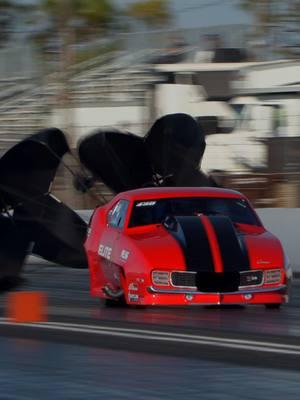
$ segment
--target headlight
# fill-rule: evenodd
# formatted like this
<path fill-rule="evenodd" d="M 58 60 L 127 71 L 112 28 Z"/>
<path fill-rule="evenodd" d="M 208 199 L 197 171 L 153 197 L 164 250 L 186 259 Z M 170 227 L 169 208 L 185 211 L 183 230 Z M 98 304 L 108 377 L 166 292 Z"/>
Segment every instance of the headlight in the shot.
<path fill-rule="evenodd" d="M 153 271 L 152 274 L 152 281 L 155 285 L 159 285 L 168 286 L 170 282 L 170 272 L 166 271 Z"/>
<path fill-rule="evenodd" d="M 266 270 L 264 273 L 264 283 L 267 284 L 275 284 L 280 283 L 281 279 L 281 270 L 279 269 L 275 269 L 271 270 Z"/>
<path fill-rule="evenodd" d="M 241 288 L 246 287 L 250 287 L 262 285 L 263 281 L 263 272 L 260 270 L 254 270 L 250 271 L 244 271 L 240 273 L 240 282 L 239 287 Z"/>

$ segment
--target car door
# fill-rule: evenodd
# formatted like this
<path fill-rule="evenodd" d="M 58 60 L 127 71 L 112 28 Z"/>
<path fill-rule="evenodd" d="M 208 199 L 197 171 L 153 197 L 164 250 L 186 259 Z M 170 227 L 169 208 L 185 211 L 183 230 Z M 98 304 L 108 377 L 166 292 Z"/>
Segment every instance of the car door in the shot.
<path fill-rule="evenodd" d="M 101 235 L 99 243 L 98 252 L 99 256 L 107 260 L 111 260 L 112 256 L 112 252 L 113 244 L 115 240 L 118 233 L 116 229 L 117 224 L 117 220 L 120 207 L 120 201 L 112 206 L 107 215 L 106 226 Z"/>
<path fill-rule="evenodd" d="M 98 253 L 101 258 L 101 263 L 105 278 L 107 282 L 111 284 L 111 286 L 115 287 L 119 285 L 119 269 L 118 264 L 119 255 L 116 250 L 118 247 L 116 244 L 119 240 L 122 230 L 124 226 L 126 215 L 129 203 L 127 200 L 121 199 L 109 210 L 108 215 L 107 222 L 107 226 L 102 235 L 100 239 Z"/>

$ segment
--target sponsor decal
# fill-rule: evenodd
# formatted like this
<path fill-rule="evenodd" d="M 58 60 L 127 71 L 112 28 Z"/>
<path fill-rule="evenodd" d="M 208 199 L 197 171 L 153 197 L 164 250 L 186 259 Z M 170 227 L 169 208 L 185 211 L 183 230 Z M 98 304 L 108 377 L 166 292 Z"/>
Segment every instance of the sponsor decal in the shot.
<path fill-rule="evenodd" d="M 133 302 L 137 302 L 139 300 L 139 296 L 137 294 L 133 294 L 129 293 L 128 296 L 129 300 Z"/>
<path fill-rule="evenodd" d="M 106 258 L 108 260 L 112 259 L 111 258 L 112 248 L 108 246 L 106 246 L 102 244 L 99 245 L 98 254 L 104 258 Z"/>
<path fill-rule="evenodd" d="M 122 260 L 126 261 L 128 258 L 130 254 L 131 253 L 127 250 L 123 249 L 121 252 L 120 257 Z"/>
<path fill-rule="evenodd" d="M 138 291 L 138 285 L 132 282 L 132 283 L 129 284 L 128 289 L 130 291 Z"/>
<path fill-rule="evenodd" d="M 156 203 L 156 201 L 142 201 L 144 202 L 140 202 L 136 204 L 136 207 L 141 207 L 154 206 Z"/>
<path fill-rule="evenodd" d="M 255 276 L 249 275 L 248 277 L 247 275 L 245 279 L 247 284 L 256 283 L 258 280 L 259 282 L 259 277 L 254 275 Z"/>

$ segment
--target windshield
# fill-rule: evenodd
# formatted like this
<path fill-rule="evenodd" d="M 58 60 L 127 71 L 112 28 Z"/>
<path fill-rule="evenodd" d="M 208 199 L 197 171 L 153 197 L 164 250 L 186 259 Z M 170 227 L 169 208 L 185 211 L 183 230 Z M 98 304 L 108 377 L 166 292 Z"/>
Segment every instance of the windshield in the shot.
<path fill-rule="evenodd" d="M 223 198 L 200 197 L 196 198 L 180 198 L 152 199 L 140 201 L 136 201 L 134 204 L 129 224 L 129 227 L 133 227 L 145 225 L 162 223 L 167 216 L 191 216 L 200 214 L 213 215 L 223 215 L 227 216 L 235 223 L 261 226 L 261 224 L 257 217 L 245 199 L 237 198 Z"/>

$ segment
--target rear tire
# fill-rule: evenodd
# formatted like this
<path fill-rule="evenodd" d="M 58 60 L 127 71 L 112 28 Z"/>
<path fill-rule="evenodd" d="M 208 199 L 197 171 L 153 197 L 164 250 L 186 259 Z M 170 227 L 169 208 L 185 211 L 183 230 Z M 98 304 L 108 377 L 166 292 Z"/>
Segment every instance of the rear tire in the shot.
<path fill-rule="evenodd" d="M 281 303 L 267 303 L 269 304 L 265 304 L 266 309 L 280 309 L 281 305 Z"/>

